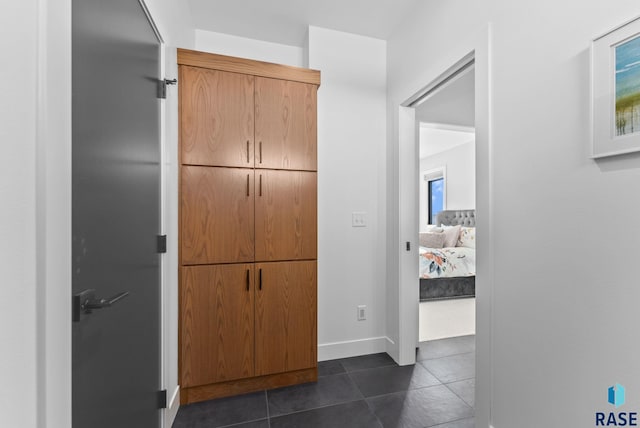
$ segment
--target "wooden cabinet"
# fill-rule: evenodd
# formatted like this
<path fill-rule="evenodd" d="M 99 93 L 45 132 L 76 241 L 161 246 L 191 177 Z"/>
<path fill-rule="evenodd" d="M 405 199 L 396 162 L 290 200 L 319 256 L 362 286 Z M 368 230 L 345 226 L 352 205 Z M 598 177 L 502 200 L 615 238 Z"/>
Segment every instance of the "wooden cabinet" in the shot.
<path fill-rule="evenodd" d="M 316 309 L 317 305 L 316 262 L 312 261 L 259 263 L 255 264 L 258 286 L 256 293 L 256 339 L 256 375 L 264 375 L 314 367 L 317 363 Z"/>
<path fill-rule="evenodd" d="M 183 267 L 181 271 L 182 280 L 181 301 L 181 387 L 188 387 L 254 376 L 254 264 L 230 264 Z"/>
<path fill-rule="evenodd" d="M 317 255 L 317 192 L 316 173 L 312 172 L 272 170 L 256 170 L 256 181 L 258 188 L 256 196 L 255 214 L 256 218 L 255 251 L 257 261 L 293 260 L 315 259 Z"/>
<path fill-rule="evenodd" d="M 315 171 L 317 167 L 317 115 L 316 111 L 317 97 L 317 85 L 258 77 L 255 81 L 255 133 L 257 148 L 256 167 L 263 168 L 305 170 Z"/>
<path fill-rule="evenodd" d="M 193 67 L 185 66 L 180 68 L 181 94 L 181 156 L 183 164 L 198 165 L 284 169 L 316 171 L 317 167 L 316 155 L 317 147 L 317 85 Z"/>
<path fill-rule="evenodd" d="M 241 262 L 254 262 L 254 170 L 230 168 L 191 166 L 184 165 L 181 169 L 181 261 L 183 265 Z"/>
<path fill-rule="evenodd" d="M 180 117 L 181 123 L 181 158 L 183 164 L 240 167 L 254 167 L 254 76 L 195 67 L 182 66 L 179 74 L 181 103 Z"/>
<path fill-rule="evenodd" d="M 317 360 L 316 308 L 317 302 L 316 261 L 190 266 L 182 269 L 182 343 L 181 386 L 190 387 L 260 375 L 274 374 L 315 367 Z"/>
<path fill-rule="evenodd" d="M 179 261 L 180 290 L 179 367 L 182 404 L 225 396 L 317 380 L 317 249 L 316 92 L 319 85 L 319 72 L 304 69 L 178 49 L 180 104 L 180 212 Z"/>

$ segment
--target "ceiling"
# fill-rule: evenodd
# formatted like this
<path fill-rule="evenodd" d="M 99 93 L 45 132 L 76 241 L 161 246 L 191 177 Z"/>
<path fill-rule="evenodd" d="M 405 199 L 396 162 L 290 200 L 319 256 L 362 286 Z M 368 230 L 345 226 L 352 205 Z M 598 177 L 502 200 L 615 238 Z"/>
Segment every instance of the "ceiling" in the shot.
<path fill-rule="evenodd" d="M 417 0 L 274 0 L 188 0 L 191 9 L 192 19 L 195 28 L 249 38 L 296 46 L 303 46 L 309 25 L 377 38 L 386 40 Z"/>
<path fill-rule="evenodd" d="M 475 72 L 472 68 L 430 96 L 416 108 L 416 121 L 420 122 L 420 159 L 451 149 L 459 145 L 475 140 Z"/>
<path fill-rule="evenodd" d="M 457 146 L 471 142 L 475 142 L 475 132 L 473 128 L 437 126 L 433 126 L 422 124 L 420 127 L 420 140 L 419 155 L 421 159 L 449 150 Z"/>
<path fill-rule="evenodd" d="M 468 127 L 475 127 L 475 70 L 471 69 L 460 77 L 448 84 L 442 89 L 432 95 L 425 101 L 416 108 L 416 120 L 423 123 L 430 123 L 445 124 Z"/>

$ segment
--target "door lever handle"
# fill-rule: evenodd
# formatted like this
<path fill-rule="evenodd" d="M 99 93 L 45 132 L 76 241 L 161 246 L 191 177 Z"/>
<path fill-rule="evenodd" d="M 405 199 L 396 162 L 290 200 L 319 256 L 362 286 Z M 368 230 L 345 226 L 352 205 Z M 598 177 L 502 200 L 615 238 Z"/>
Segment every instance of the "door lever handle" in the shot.
<path fill-rule="evenodd" d="M 108 299 L 101 299 L 99 300 L 95 299 L 91 300 L 87 300 L 83 305 L 85 310 L 101 309 L 104 308 L 109 307 L 131 294 L 127 291 L 116 294 Z"/>
<path fill-rule="evenodd" d="M 127 291 L 119 293 L 107 299 L 95 299 L 95 289 L 87 289 L 73 296 L 73 311 L 72 318 L 74 322 L 78 322 L 82 320 L 82 318 L 88 314 L 91 314 L 94 309 L 100 309 L 110 307 L 121 300 L 128 296 L 131 293 Z"/>

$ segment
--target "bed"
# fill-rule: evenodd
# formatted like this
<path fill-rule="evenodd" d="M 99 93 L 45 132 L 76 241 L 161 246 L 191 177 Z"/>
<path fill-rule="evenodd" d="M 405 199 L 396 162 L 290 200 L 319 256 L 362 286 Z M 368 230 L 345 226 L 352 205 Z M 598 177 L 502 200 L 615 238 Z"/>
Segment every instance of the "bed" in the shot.
<path fill-rule="evenodd" d="M 419 249 L 420 267 L 419 277 L 420 301 L 428 301 L 475 297 L 475 210 L 444 210 L 437 215 L 435 227 L 420 235 L 421 244 Z M 451 238 L 456 232 L 459 226 L 458 236 L 454 244 Z M 445 232 L 448 236 L 444 237 L 436 236 Z M 444 240 L 440 248 L 440 239 Z M 442 224 L 444 229 L 439 228 Z"/>

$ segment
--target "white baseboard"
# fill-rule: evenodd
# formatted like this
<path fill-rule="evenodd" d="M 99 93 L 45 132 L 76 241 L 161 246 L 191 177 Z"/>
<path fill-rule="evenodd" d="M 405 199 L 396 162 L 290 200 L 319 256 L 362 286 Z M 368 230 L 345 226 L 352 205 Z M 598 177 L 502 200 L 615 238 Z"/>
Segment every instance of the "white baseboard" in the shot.
<path fill-rule="evenodd" d="M 172 427 L 174 421 L 177 415 L 180 405 L 179 393 L 180 389 L 179 384 L 175 389 L 173 393 L 166 409 L 165 408 L 164 423 L 165 421 L 164 427 L 168 428 Z"/>
<path fill-rule="evenodd" d="M 318 346 L 318 361 L 322 361 L 372 354 L 377 353 L 386 352 L 388 342 L 394 343 L 386 336 L 384 337 L 377 337 L 353 340 L 320 344 Z"/>

